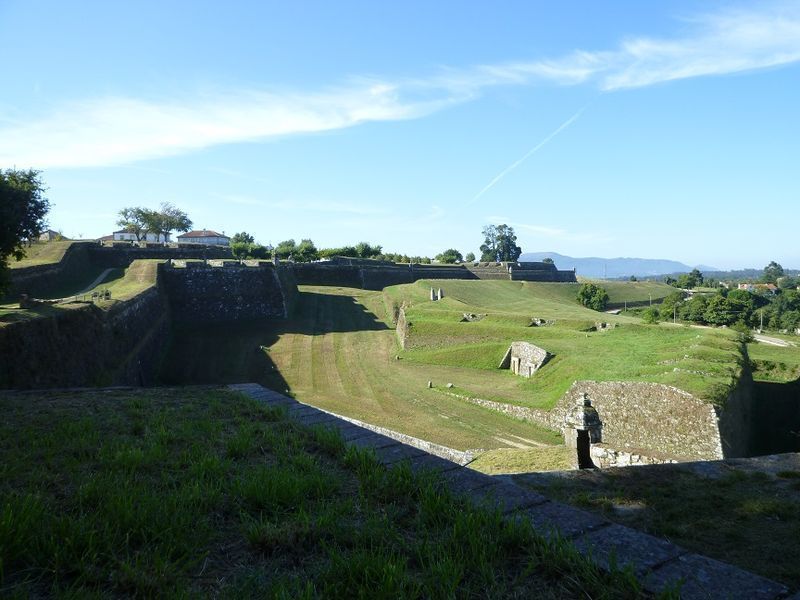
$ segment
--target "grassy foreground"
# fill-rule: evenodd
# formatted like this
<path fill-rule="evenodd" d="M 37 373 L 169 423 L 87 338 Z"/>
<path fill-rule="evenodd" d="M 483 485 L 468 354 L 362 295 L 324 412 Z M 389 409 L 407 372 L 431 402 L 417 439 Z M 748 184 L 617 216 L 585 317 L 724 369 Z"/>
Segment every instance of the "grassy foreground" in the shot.
<path fill-rule="evenodd" d="M 406 464 L 387 471 L 367 452 L 346 450 L 339 436 L 323 428 L 306 429 L 288 421 L 283 414 L 227 390 L 191 389 L 0 395 L 0 429 L 0 597 L 54 596 L 67 598 L 144 597 L 407 598 L 487 597 L 600 598 L 638 597 L 640 584 L 628 573 L 600 573 L 563 541 L 547 541 L 525 521 L 504 521 L 498 513 L 476 508 L 450 495 L 432 474 L 415 475 Z"/>

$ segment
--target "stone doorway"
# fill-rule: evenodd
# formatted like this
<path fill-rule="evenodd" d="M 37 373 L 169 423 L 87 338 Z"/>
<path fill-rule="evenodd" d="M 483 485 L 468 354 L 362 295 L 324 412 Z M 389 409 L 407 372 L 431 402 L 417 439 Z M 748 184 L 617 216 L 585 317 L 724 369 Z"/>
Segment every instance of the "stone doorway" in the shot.
<path fill-rule="evenodd" d="M 585 430 L 577 430 L 577 447 L 578 469 L 585 469 L 596 468 L 596 467 L 591 458 L 590 448 L 591 444 L 589 431 Z"/>

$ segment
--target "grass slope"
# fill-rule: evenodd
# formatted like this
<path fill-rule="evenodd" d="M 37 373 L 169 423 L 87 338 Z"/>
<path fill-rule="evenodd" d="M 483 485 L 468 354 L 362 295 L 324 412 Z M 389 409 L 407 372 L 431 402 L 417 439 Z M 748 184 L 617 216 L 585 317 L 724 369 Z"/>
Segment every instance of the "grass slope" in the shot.
<path fill-rule="evenodd" d="M 642 594 L 636 579 L 624 573 L 601 574 L 564 541 L 547 541 L 525 520 L 504 521 L 498 514 L 456 500 L 432 474 L 415 475 L 406 464 L 387 470 L 368 453 L 345 448 L 339 436 L 323 428 L 307 429 L 286 420 L 285 415 L 234 393 L 215 389 L 163 390 L 0 395 L 0 577 L 0 596 L 7 598 L 51 597 L 74 598 L 140 597 L 407 598 L 448 598 L 452 597 L 633 598 Z"/>
<path fill-rule="evenodd" d="M 143 259 L 134 261 L 127 269 L 113 269 L 98 285 L 78 296 L 74 295 L 80 291 L 84 291 L 105 269 L 92 269 L 85 272 L 77 279 L 61 282 L 60 286 L 52 287 L 49 294 L 44 294 L 45 298 L 59 298 L 83 300 L 89 300 L 95 292 L 100 293 L 108 290 L 111 294 L 111 300 L 99 300 L 95 303 L 102 308 L 109 308 L 118 302 L 128 300 L 145 291 L 156 284 L 157 266 L 162 260 Z M 32 309 L 20 309 L 17 303 L 0 305 L 0 327 L 8 323 L 58 315 L 60 311 L 68 310 L 81 305 L 71 303 L 38 306 Z"/>
<path fill-rule="evenodd" d="M 692 328 L 667 324 L 644 326 L 638 318 L 601 314 L 580 306 L 563 284 L 491 281 L 435 281 L 398 286 L 387 289 L 387 303 L 404 304 L 407 319 L 411 324 L 404 359 L 418 364 L 459 366 L 484 371 L 485 382 L 494 388 L 488 398 L 538 408 L 550 409 L 574 381 L 583 379 L 648 381 L 674 385 L 710 401 L 721 400 L 726 396 L 733 377 L 738 373 L 740 354 L 734 334 L 723 330 Z M 518 378 L 496 368 L 511 342 L 523 340 L 541 346 L 554 356 L 532 379 Z M 441 286 L 445 294 L 444 301 L 430 302 L 424 292 L 432 286 Z M 585 331 L 599 320 L 617 327 L 603 332 Z M 528 327 L 532 317 L 555 320 L 554 326 Z M 482 321 L 462 322 L 463 313 L 486 314 Z M 482 398 L 481 391 L 470 387 L 470 382 L 458 380 L 455 384 Z M 649 288 L 636 283 L 618 282 L 618 286 L 639 286 L 639 294 Z"/>
<path fill-rule="evenodd" d="M 173 341 L 167 360 L 165 373 L 179 376 L 185 382 L 206 383 L 210 372 L 217 381 L 256 380 L 283 391 L 287 388 L 296 397 L 304 402 L 348 416 L 461 450 L 520 446 L 534 449 L 539 444 L 561 444 L 560 436 L 547 430 L 427 389 L 429 379 L 441 388 L 449 381 L 466 382 L 470 388 L 487 395 L 497 391 L 495 382 L 487 380 L 485 373 L 468 367 L 414 363 L 396 359 L 398 352 L 396 336 L 392 327 L 376 315 L 384 313 L 382 292 L 343 288 L 301 286 L 297 313 L 292 320 L 219 327 L 200 326 L 183 328 Z M 500 390 L 513 390 L 518 382 L 507 376 Z"/>
<path fill-rule="evenodd" d="M 67 250 L 73 243 L 73 241 L 53 241 L 49 242 L 35 242 L 29 247 L 25 249 L 25 257 L 19 261 L 11 260 L 9 263 L 10 268 L 15 269 L 60 262 Z"/>

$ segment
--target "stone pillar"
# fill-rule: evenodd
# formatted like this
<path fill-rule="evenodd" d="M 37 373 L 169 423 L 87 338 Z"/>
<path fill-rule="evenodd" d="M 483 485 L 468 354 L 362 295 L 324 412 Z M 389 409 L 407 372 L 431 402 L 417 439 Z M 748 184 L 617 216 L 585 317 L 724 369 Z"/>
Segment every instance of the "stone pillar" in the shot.
<path fill-rule="evenodd" d="M 566 446 L 574 450 L 573 463 L 574 468 L 591 468 L 595 467 L 591 459 L 590 452 L 591 445 L 602 442 L 602 423 L 596 409 L 591 404 L 591 400 L 585 392 L 578 399 L 575 406 L 566 416 L 564 434 Z"/>
<path fill-rule="evenodd" d="M 437 300 L 441 300 L 444 296 L 441 288 L 438 288 L 437 296 Z"/>
<path fill-rule="evenodd" d="M 434 288 L 430 288 L 430 300 L 432 301 L 436 301 L 437 299 Z"/>

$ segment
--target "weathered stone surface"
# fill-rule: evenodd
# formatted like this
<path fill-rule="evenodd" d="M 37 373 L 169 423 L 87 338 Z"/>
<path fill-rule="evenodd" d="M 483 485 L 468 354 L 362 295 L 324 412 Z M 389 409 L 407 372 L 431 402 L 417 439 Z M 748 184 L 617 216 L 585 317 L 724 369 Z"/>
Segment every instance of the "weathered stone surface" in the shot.
<path fill-rule="evenodd" d="M 364 449 L 378 449 L 390 446 L 399 445 L 399 442 L 385 436 L 374 433 L 366 436 L 356 438 L 348 442 L 351 446 Z"/>
<path fill-rule="evenodd" d="M 590 556 L 598 564 L 604 568 L 609 568 L 614 559 L 619 566 L 631 565 L 637 573 L 641 574 L 686 552 L 678 546 L 657 538 L 620 525 L 615 524 L 587 533 L 575 540 L 576 548 L 582 553 Z"/>
<path fill-rule="evenodd" d="M 308 426 L 326 424 L 338 419 L 334 416 L 321 411 L 317 411 L 317 413 L 311 413 L 296 417 L 292 417 L 301 424 Z"/>
<path fill-rule="evenodd" d="M 498 485 L 499 482 L 490 476 L 478 472 L 470 469 L 461 469 L 457 471 L 452 471 L 444 474 L 443 479 L 444 483 L 456 494 L 464 494 L 480 488 L 492 485 Z"/>
<path fill-rule="evenodd" d="M 288 415 L 293 418 L 298 418 L 306 415 L 315 414 L 313 415 L 319 414 L 323 412 L 318 409 L 304 404 L 296 403 L 298 404 L 289 405 L 287 409 Z"/>
<path fill-rule="evenodd" d="M 504 514 L 538 504 L 548 502 L 547 498 L 536 492 L 524 489 L 514 484 L 497 482 L 497 484 L 478 488 L 468 492 L 474 502 L 492 508 L 498 508 Z"/>
<path fill-rule="evenodd" d="M 557 502 L 545 502 L 518 512 L 518 516 L 524 516 L 530 519 L 535 529 L 541 534 L 548 536 L 556 534 L 568 538 L 606 526 L 610 523 L 599 516 Z"/>
<path fill-rule="evenodd" d="M 376 457 L 379 462 L 386 465 L 390 465 L 405 459 L 409 459 L 426 454 L 423 451 L 413 447 L 402 444 L 397 444 L 399 445 L 381 448 L 376 450 Z"/>
<path fill-rule="evenodd" d="M 578 381 L 566 393 L 551 412 L 554 422 L 564 422 L 566 415 L 584 393 L 588 395 L 602 422 L 602 440 L 605 445 L 618 451 L 629 451 L 633 449 L 647 449 L 662 453 L 681 460 L 723 458 L 723 452 L 715 409 L 712 405 L 676 388 L 661 384 L 640 382 L 612 382 Z"/>
<path fill-rule="evenodd" d="M 415 472 L 426 471 L 430 471 L 439 473 L 465 468 L 456 463 L 424 452 L 422 455 L 413 458 L 410 462 L 411 469 Z"/>
<path fill-rule="evenodd" d="M 339 430 L 340 434 L 345 442 L 348 442 L 359 438 L 366 437 L 375 433 L 366 429 L 349 423 L 345 421 L 337 420 L 333 420 L 329 426 L 334 427 Z"/>
<path fill-rule="evenodd" d="M 244 319 L 273 318 L 285 318 L 288 313 L 287 298 L 293 291 L 283 289 L 284 284 L 278 274 L 278 269 L 267 262 L 258 267 L 249 267 L 236 264 L 226 264 L 216 267 L 198 263 L 187 263 L 186 268 L 176 268 L 167 264 L 159 265 L 159 277 L 166 289 L 174 320 L 185 322 L 220 322 Z"/>
<path fill-rule="evenodd" d="M 657 593 L 681 581 L 680 597 L 685 600 L 718 598 L 735 599 L 774 599 L 788 591 L 784 586 L 725 563 L 694 554 L 686 554 L 657 568 L 647 576 L 644 582 L 645 588 L 649 591 Z"/>

